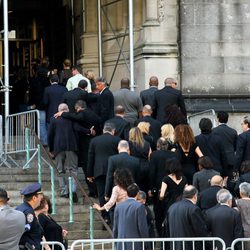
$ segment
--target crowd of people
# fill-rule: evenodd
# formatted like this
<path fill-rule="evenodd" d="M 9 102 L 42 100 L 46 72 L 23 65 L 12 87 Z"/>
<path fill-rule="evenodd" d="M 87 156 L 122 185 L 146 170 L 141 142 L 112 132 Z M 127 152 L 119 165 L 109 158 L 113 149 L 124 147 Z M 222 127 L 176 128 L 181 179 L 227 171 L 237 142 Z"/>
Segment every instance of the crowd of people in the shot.
<path fill-rule="evenodd" d="M 65 198 L 69 197 L 68 185 L 62 176 L 67 170 L 77 176 L 78 167 L 83 169 L 90 197 L 98 197 L 99 203 L 94 204 L 94 208 L 100 211 L 105 221 L 112 226 L 115 238 L 177 237 L 221 237 L 228 247 L 235 238 L 250 237 L 250 143 L 250 119 L 246 116 L 242 122 L 242 132 L 238 135 L 236 131 L 228 126 L 228 113 L 222 111 L 217 114 L 218 126 L 214 128 L 210 118 L 202 118 L 199 123 L 200 133 L 196 137 L 187 122 L 185 103 L 181 91 L 177 89 L 177 81 L 170 77 L 165 80 L 165 87 L 158 89 L 158 77 L 152 76 L 149 80 L 149 88 L 138 94 L 129 90 L 130 83 L 128 78 L 121 78 L 121 89 L 111 92 L 104 77 L 95 77 L 92 71 L 86 72 L 86 77 L 81 75 L 81 69 L 77 66 L 71 67 L 69 59 L 64 61 L 64 69 L 58 75 L 54 70 L 49 74 L 46 59 L 37 70 L 33 82 L 30 86 L 31 101 L 30 107 L 40 110 L 40 119 L 44 121 L 41 139 L 54 159 L 59 172 L 60 195 Z M 73 182 L 73 202 L 78 203 L 77 184 Z M 47 214 L 38 217 L 44 223 L 50 219 Z M 147 204 L 151 203 L 153 207 L 154 217 Z"/>

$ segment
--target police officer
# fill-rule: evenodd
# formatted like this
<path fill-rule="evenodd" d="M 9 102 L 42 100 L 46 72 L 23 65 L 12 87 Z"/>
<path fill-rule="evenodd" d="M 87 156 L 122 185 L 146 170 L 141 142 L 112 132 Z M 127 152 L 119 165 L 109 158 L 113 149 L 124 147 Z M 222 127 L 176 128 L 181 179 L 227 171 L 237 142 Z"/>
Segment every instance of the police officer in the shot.
<path fill-rule="evenodd" d="M 24 202 L 16 208 L 18 210 L 24 213 L 26 220 L 25 231 L 20 240 L 19 245 L 19 249 L 22 250 L 40 250 L 41 248 L 40 242 L 42 241 L 42 230 L 40 225 L 35 215 L 34 209 L 39 206 L 42 198 L 43 198 L 43 194 L 41 191 L 41 186 L 39 183 L 35 183 L 25 187 L 21 192 L 21 195 L 25 196 L 23 198 Z"/>

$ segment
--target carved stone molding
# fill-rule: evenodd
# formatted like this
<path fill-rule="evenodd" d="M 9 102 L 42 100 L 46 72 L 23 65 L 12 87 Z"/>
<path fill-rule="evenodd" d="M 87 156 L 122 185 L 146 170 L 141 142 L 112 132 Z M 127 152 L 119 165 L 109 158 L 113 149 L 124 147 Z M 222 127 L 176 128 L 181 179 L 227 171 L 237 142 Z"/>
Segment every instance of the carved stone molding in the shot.
<path fill-rule="evenodd" d="M 166 1 L 162 0 L 158 0 L 158 13 L 159 17 L 158 15 L 159 22 L 162 22 L 163 21 L 165 16 L 164 15 L 164 2 Z"/>

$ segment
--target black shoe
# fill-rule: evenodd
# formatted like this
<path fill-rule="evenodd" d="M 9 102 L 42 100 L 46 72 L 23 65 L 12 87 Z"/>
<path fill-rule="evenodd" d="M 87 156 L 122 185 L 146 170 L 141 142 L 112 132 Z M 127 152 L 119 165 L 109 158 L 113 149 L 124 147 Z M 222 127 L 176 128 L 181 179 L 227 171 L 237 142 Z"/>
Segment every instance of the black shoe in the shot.
<path fill-rule="evenodd" d="M 76 192 L 73 192 L 73 201 L 74 203 L 78 203 L 78 197 Z"/>
<path fill-rule="evenodd" d="M 67 198 L 69 198 L 69 194 L 61 194 L 60 197 Z"/>
<path fill-rule="evenodd" d="M 97 195 L 94 193 L 89 193 L 88 196 L 92 198 L 97 198 Z"/>

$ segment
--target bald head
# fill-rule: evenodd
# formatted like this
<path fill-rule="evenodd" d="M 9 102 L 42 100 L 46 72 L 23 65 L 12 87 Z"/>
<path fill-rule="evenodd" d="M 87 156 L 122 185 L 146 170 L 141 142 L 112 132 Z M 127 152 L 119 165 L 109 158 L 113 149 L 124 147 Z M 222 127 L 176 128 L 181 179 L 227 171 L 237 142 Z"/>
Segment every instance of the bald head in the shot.
<path fill-rule="evenodd" d="M 150 105 L 146 105 L 143 107 L 142 114 L 144 116 L 150 115 L 150 117 L 152 113 L 152 109 Z"/>
<path fill-rule="evenodd" d="M 197 200 L 197 198 L 198 190 L 193 185 L 189 185 L 185 187 L 183 191 L 183 198 L 189 199 L 193 201 L 195 204 Z"/>
<path fill-rule="evenodd" d="M 212 177 L 210 182 L 211 184 L 211 186 L 219 186 L 223 187 L 223 178 L 221 177 L 222 176 L 216 175 Z"/>
<path fill-rule="evenodd" d="M 158 78 L 155 76 L 151 76 L 149 80 L 149 85 L 152 86 L 156 86 L 157 88 L 158 84 Z"/>
<path fill-rule="evenodd" d="M 122 78 L 121 83 L 121 88 L 129 88 L 130 80 L 127 78 Z"/>

